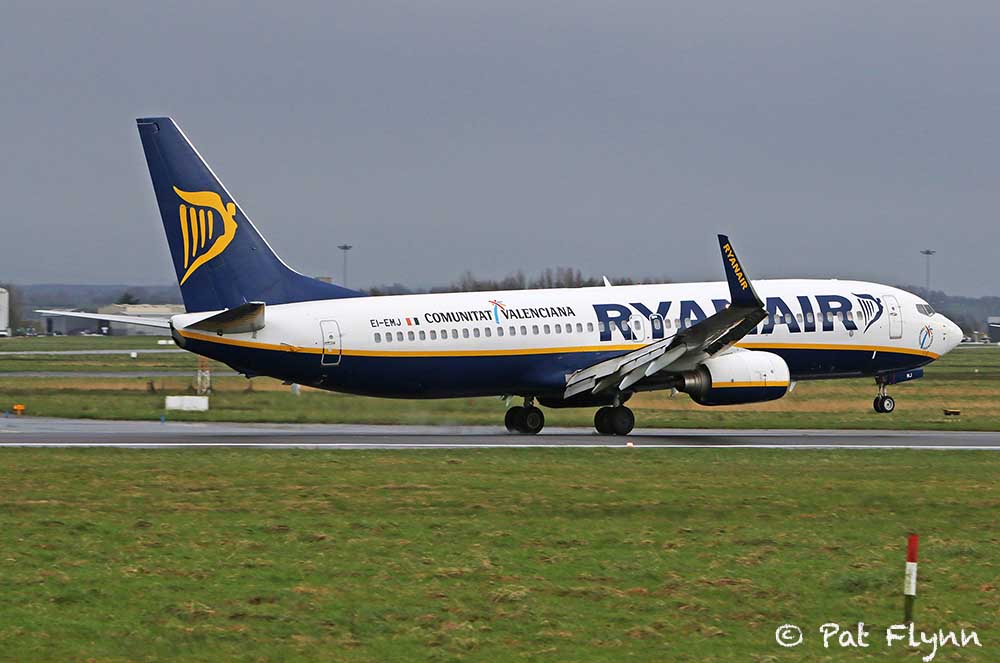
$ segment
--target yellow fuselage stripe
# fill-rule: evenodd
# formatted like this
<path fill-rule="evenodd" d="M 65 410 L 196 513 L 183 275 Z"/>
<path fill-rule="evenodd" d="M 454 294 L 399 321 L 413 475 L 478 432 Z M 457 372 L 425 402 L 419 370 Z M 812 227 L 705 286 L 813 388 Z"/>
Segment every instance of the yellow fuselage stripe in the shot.
<path fill-rule="evenodd" d="M 372 350 L 342 349 L 340 354 L 344 356 L 375 357 L 492 357 L 553 354 L 632 351 L 646 346 L 642 344 L 595 345 L 558 347 L 480 350 Z M 909 348 L 861 345 L 763 343 L 741 343 L 737 346 L 747 349 L 770 350 L 790 349 L 856 351 L 910 354 L 936 359 L 939 355 L 926 351 Z M 317 347 L 302 347 L 285 344 L 270 344 L 229 338 L 183 330 L 177 330 L 182 337 L 212 343 L 257 349 L 310 354 L 322 354 L 322 349 Z"/>
<path fill-rule="evenodd" d="M 928 357 L 934 359 L 938 359 L 940 355 L 929 351 L 905 347 L 876 346 L 872 345 L 830 344 L 810 344 L 754 342 L 738 342 L 737 346 L 746 349 L 769 350 L 794 349 L 827 350 L 845 350 L 909 354 Z"/>

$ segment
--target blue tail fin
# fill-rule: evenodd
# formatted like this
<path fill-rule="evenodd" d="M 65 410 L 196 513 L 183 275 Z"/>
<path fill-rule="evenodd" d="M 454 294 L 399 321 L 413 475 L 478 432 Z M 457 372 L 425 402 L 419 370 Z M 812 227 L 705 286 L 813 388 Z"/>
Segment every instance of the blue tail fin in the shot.
<path fill-rule="evenodd" d="M 277 256 L 173 120 L 169 117 L 137 119 L 137 124 L 185 306 L 191 312 L 233 308 L 250 301 L 274 304 L 362 296 L 358 292 L 311 278 L 294 271 Z"/>

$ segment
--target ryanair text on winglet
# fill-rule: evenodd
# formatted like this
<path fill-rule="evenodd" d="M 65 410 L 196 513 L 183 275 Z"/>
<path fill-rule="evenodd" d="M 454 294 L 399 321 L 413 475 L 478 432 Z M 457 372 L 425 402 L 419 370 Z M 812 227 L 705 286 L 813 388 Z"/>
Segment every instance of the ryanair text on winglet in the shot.
<path fill-rule="evenodd" d="M 736 258 L 735 254 L 731 248 L 730 244 L 726 243 L 723 247 L 729 262 L 740 285 L 742 290 L 746 290 L 748 287 L 748 283 Z"/>

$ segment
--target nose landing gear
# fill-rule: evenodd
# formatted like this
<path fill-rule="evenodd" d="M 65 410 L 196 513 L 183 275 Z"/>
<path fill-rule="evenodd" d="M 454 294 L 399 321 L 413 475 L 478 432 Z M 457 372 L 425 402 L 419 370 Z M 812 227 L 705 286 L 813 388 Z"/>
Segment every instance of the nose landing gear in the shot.
<path fill-rule="evenodd" d="M 895 402 L 893 398 L 886 393 L 886 383 L 881 381 L 877 381 L 878 393 L 873 402 L 873 409 L 878 413 L 890 413 L 894 411 L 895 407 Z"/>

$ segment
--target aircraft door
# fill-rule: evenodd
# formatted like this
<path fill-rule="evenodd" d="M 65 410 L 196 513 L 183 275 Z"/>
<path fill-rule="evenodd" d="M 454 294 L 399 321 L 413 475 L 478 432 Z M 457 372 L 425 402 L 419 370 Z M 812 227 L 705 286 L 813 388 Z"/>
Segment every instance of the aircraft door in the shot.
<path fill-rule="evenodd" d="M 339 325 L 335 320 L 324 320 L 320 322 L 322 337 L 322 347 L 321 364 L 332 366 L 339 365 L 341 357 L 341 335 Z"/>
<path fill-rule="evenodd" d="M 903 330 L 903 324 L 900 307 L 898 301 L 894 295 L 884 295 L 884 299 L 888 316 L 889 325 L 889 339 L 898 339 L 902 338 Z"/>

